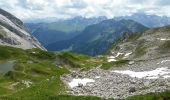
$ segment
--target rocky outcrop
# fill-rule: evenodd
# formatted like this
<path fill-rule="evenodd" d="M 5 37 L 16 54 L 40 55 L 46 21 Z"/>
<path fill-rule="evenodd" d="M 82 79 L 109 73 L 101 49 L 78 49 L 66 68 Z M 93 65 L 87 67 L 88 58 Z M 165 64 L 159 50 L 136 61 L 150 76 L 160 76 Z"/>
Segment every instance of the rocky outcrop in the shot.
<path fill-rule="evenodd" d="M 126 59 L 131 60 L 146 60 L 159 58 L 169 56 L 170 54 L 170 35 L 170 26 L 165 26 L 163 27 L 151 29 L 141 33 L 135 34 L 130 35 L 124 34 L 124 38 L 122 38 L 122 40 L 114 46 L 113 47 L 110 51 L 109 57 L 110 56 L 114 56 L 119 53 L 122 53 L 123 56 L 121 57 L 119 56 L 118 58 Z M 124 56 L 131 51 L 131 54 L 126 57 Z"/>
<path fill-rule="evenodd" d="M 28 33 L 26 28 L 24 26 L 23 22 L 14 16 L 7 12 L 1 9 L 0 10 L 0 45 L 4 45 L 16 47 L 25 49 L 38 48 L 45 50 L 46 49 L 42 46 L 41 45 L 37 40 L 37 39 L 32 36 Z"/>

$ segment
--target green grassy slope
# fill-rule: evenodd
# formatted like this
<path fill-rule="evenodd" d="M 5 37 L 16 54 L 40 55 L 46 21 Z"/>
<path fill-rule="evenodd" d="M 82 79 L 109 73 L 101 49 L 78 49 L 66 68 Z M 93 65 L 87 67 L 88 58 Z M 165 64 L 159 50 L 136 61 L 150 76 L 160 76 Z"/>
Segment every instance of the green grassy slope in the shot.
<path fill-rule="evenodd" d="M 79 68 L 88 69 L 96 66 L 103 62 L 103 58 L 93 58 L 88 56 L 67 52 L 58 53 L 42 51 L 38 49 L 23 50 L 21 49 L 10 47 L 4 46 L 0 46 L 0 61 L 9 61 L 13 60 L 15 61 L 15 65 L 14 65 L 12 70 L 4 74 L 0 73 L 0 99 L 5 100 L 104 100 L 104 99 L 96 97 L 86 96 L 72 96 L 68 95 L 66 91 L 67 89 L 66 87 L 60 79 L 61 75 L 69 73 L 69 68 Z M 127 98 L 127 100 L 159 100 L 163 98 L 167 98 L 170 94 L 170 92 L 166 90 L 166 92 L 158 94 L 151 94 L 140 96 L 135 96 Z M 23 81 L 31 82 L 28 87 Z M 58 65 L 54 64 L 55 61 L 62 63 Z"/>
<path fill-rule="evenodd" d="M 63 65 L 60 67 L 52 63 L 56 61 L 56 54 L 51 52 L 42 51 L 38 49 L 24 50 L 21 49 L 4 46 L 0 46 L 0 60 L 3 61 L 15 60 L 15 65 L 13 66 L 13 70 L 12 70 L 8 72 L 0 75 L 0 89 L 1 87 L 0 93 L 0 97 L 33 97 L 47 95 L 49 94 L 53 96 L 54 95 L 58 94 L 64 90 L 64 86 L 60 79 L 60 75 L 67 73 L 69 73 L 68 69 Z M 24 81 L 31 82 L 29 87 L 24 82 Z"/>
<path fill-rule="evenodd" d="M 0 73 L 0 98 L 11 98 L 16 97 L 16 99 L 21 98 L 29 99 L 31 100 L 35 98 L 43 99 L 47 97 L 54 96 L 56 96 L 60 94 L 65 94 L 65 87 L 61 80 L 60 81 L 60 76 L 64 74 L 69 73 L 69 69 L 67 68 L 77 68 L 88 69 L 96 66 L 98 62 L 97 59 L 92 58 L 88 56 L 76 54 L 68 52 L 57 53 L 53 52 L 48 52 L 37 49 L 24 50 L 16 48 L 5 46 L 0 46 L 0 62 L 5 62 L 13 60 L 15 63 L 12 70 L 4 74 Z M 24 81 L 31 82 L 29 88 Z M 59 64 L 55 64 L 54 62 L 59 62 Z"/>

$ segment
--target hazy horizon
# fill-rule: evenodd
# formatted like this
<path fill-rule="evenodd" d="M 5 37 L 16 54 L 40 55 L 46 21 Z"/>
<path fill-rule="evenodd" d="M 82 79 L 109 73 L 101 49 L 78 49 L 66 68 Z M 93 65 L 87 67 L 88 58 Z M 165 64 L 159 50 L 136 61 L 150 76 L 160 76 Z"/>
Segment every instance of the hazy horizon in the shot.
<path fill-rule="evenodd" d="M 11 13 L 17 17 L 23 20 L 34 19 L 53 18 L 61 19 L 74 18 L 72 17 L 80 16 L 88 18 L 94 17 L 105 16 L 108 18 L 112 18 L 116 16 L 123 16 L 130 15 L 135 13 L 139 13 L 152 14 L 160 16 L 170 16 L 169 10 L 167 9 L 170 9 L 170 1 L 168 0 L 141 0 L 143 1 L 135 0 L 86 0 L 39 0 L 0 0 L 0 8 L 1 8 Z"/>

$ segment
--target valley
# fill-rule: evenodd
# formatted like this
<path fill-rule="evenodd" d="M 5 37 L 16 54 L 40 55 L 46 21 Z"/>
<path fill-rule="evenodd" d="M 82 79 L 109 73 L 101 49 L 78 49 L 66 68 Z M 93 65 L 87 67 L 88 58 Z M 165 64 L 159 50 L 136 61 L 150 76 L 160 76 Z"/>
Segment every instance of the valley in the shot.
<path fill-rule="evenodd" d="M 47 15 L 49 12 L 55 10 L 48 10 L 44 16 L 34 17 L 43 9 L 37 9 L 38 6 L 29 8 L 29 4 L 26 4 L 24 9 L 29 11 L 33 10 L 36 12 L 23 12 L 21 17 L 31 17 L 26 19 L 23 22 L 12 14 L 0 8 L 0 100 L 170 100 L 170 17 L 152 13 L 150 14 L 138 11 L 134 11 L 133 13 L 125 14 L 121 14 L 118 16 L 111 17 L 94 14 L 96 16 L 79 16 L 74 13 L 70 13 L 67 16 L 60 12 L 63 18 L 56 18 L 59 16 L 52 17 Z M 66 5 L 67 8 L 71 8 L 76 5 L 80 12 L 85 10 L 81 8 L 81 3 L 76 3 L 71 0 L 69 2 L 70 5 Z M 90 6 L 88 9 L 93 12 L 93 10 Z M 20 1 L 16 0 L 18 6 Z M 40 6 L 43 2 L 38 2 Z M 60 7 L 62 7 L 64 3 L 61 3 Z M 70 12 L 74 12 L 73 8 Z M 46 3 L 43 6 L 50 4 Z M 24 2 L 30 2 L 29 0 Z M 88 14 L 85 9 L 86 14 Z M 100 14 L 104 12 L 99 12 Z"/>
<path fill-rule="evenodd" d="M 114 19 L 110 19 L 101 22 L 97 24 L 91 25 L 86 28 L 82 32 L 81 34 L 69 40 L 56 42 L 48 45 L 45 47 L 50 51 L 56 51 L 64 49 L 77 53 L 80 53 L 93 56 L 100 55 L 101 55 L 109 49 L 107 48 L 110 48 L 112 44 L 120 38 L 127 32 L 131 33 L 136 32 L 142 32 L 148 29 L 148 28 L 139 23 L 136 22 L 132 20 L 125 20 L 115 21 Z"/>
<path fill-rule="evenodd" d="M 37 23 L 28 23 L 28 20 L 26 24 L 25 24 L 33 35 L 34 36 L 40 41 L 47 50 L 54 51 L 61 51 L 66 50 L 78 53 L 81 53 L 93 56 L 102 54 L 107 51 L 107 50 L 115 41 L 121 37 L 124 32 L 130 32 L 128 33 L 135 32 L 141 32 L 148 29 L 149 28 L 154 28 L 163 26 L 168 25 L 170 24 L 170 19 L 169 17 L 153 15 L 149 15 L 142 13 L 139 12 L 129 16 L 123 16 L 115 17 L 111 19 L 108 19 L 104 17 L 94 18 L 87 18 L 77 17 L 70 19 L 66 20 L 56 21 L 48 23 L 49 22 Z M 124 24 L 124 26 L 123 27 L 119 24 Z M 105 45 L 101 44 L 103 43 L 107 44 Z M 121 31 L 119 30 L 117 29 L 121 29 Z M 98 48 L 102 47 L 102 49 Z M 82 46 L 87 45 L 84 47 Z M 96 29 L 101 29 L 99 30 Z"/>
<path fill-rule="evenodd" d="M 87 26 L 94 24 L 96 24 L 106 19 L 106 17 L 92 18 L 75 17 L 75 18 L 64 20 L 55 21 L 50 23 L 46 22 L 42 23 L 41 22 L 37 23 L 25 23 L 25 24 L 30 32 L 34 36 L 45 46 L 46 46 L 55 42 L 65 40 L 71 39 L 75 37 L 81 33 Z M 45 39 L 43 38 L 46 37 Z"/>
<path fill-rule="evenodd" d="M 1 91 L 0 98 L 5 99 L 17 99 L 21 98 L 26 100 L 30 99 L 43 99 L 58 98 L 62 100 L 67 99 L 67 100 L 76 99 L 88 100 L 90 99 L 94 100 L 107 99 L 119 99 L 136 100 L 137 97 L 140 100 L 146 99 L 149 100 L 155 100 L 152 98 L 167 98 L 169 94 L 170 80 L 169 66 L 170 62 L 170 58 L 169 53 L 163 50 L 169 50 L 169 39 L 168 41 L 169 33 L 169 26 L 165 26 L 167 27 L 162 27 L 148 30 L 140 34 L 131 34 L 126 36 L 120 40 L 115 43 L 105 55 L 101 56 L 90 57 L 90 56 L 72 53 L 66 51 L 64 52 L 51 52 L 43 51 L 39 49 L 34 49 L 24 50 L 11 47 L 1 46 L 0 49 L 1 61 L 15 61 L 15 63 L 12 70 L 1 74 Z M 138 49 L 139 45 L 149 45 L 144 49 Z M 150 42 L 145 42 L 148 38 Z M 128 49 L 129 45 L 132 45 L 130 49 Z M 2 66 L 7 66 L 2 63 L 1 67 Z M 159 49 L 160 47 L 165 49 Z M 141 39 L 143 39 L 141 44 Z"/>

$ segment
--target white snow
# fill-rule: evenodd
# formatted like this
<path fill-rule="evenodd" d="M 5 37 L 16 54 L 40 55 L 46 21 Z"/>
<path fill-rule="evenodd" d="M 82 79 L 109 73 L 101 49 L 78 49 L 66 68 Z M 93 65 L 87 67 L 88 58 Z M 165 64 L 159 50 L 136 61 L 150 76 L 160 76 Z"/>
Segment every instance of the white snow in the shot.
<path fill-rule="evenodd" d="M 170 40 L 170 39 L 164 38 L 156 38 L 159 40 L 165 41 L 166 40 Z"/>
<path fill-rule="evenodd" d="M 112 55 L 108 57 L 108 62 L 117 61 L 116 58 L 116 57 L 120 57 L 118 56 L 125 54 L 123 53 L 118 52 L 115 56 Z M 124 58 L 126 58 L 133 53 L 131 52 L 127 53 L 124 55 Z M 114 53 L 113 51 L 112 54 Z"/>
<path fill-rule="evenodd" d="M 97 78 L 97 79 L 101 77 L 99 76 L 94 77 Z"/>
<path fill-rule="evenodd" d="M 141 78 L 152 79 L 156 79 L 160 77 L 167 78 L 169 78 L 170 76 L 170 75 L 167 74 L 170 74 L 170 69 L 166 68 L 168 67 L 164 67 L 162 68 L 158 68 L 154 70 L 150 71 L 136 72 L 128 70 L 122 71 L 117 70 L 113 71 L 110 72 L 113 72 L 122 74 L 126 74 L 130 76 L 131 77 Z"/>
<path fill-rule="evenodd" d="M 132 54 L 132 52 L 128 52 L 130 53 L 126 53 L 125 56 L 126 57 Z"/>
<path fill-rule="evenodd" d="M 164 60 L 162 61 L 161 62 L 161 63 L 170 62 L 170 60 Z"/>
<path fill-rule="evenodd" d="M 108 62 L 117 61 L 117 60 L 113 58 L 109 58 L 108 61 Z"/>
<path fill-rule="evenodd" d="M 162 77 L 166 78 L 170 78 L 170 75 L 165 75 Z"/>
<path fill-rule="evenodd" d="M 116 57 L 114 56 L 110 56 L 107 58 L 113 59 Z"/>
<path fill-rule="evenodd" d="M 120 55 L 123 55 L 125 53 L 122 53 L 118 52 L 116 56 L 109 56 L 108 58 L 108 62 L 116 61 L 118 60 L 114 59 Z M 113 51 L 112 53 L 114 53 Z"/>
<path fill-rule="evenodd" d="M 77 78 L 79 79 L 74 79 L 69 83 L 68 83 L 71 88 L 77 87 L 80 83 L 81 84 L 84 86 L 88 83 L 95 82 L 95 80 L 87 78 L 81 79 Z"/>
<path fill-rule="evenodd" d="M 124 58 L 126 58 L 133 53 L 131 52 L 127 53 L 124 55 Z"/>
<path fill-rule="evenodd" d="M 117 58 L 120 54 L 121 55 L 125 54 L 123 53 L 118 52 L 116 56 Z"/>
<path fill-rule="evenodd" d="M 108 58 L 108 62 L 117 61 L 115 58 L 117 57 L 114 56 L 109 56 Z"/>
<path fill-rule="evenodd" d="M 160 64 L 165 63 L 167 62 L 170 62 L 170 60 L 163 60 L 159 63 L 156 64 Z"/>

